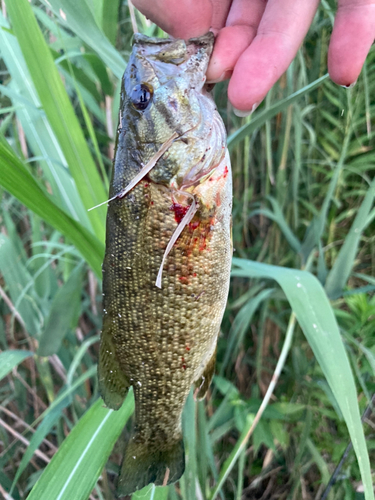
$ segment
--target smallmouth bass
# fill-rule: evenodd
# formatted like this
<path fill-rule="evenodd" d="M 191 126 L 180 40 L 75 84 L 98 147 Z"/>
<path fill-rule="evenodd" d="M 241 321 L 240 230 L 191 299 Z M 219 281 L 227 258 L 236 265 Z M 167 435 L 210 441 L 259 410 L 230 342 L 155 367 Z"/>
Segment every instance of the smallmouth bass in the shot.
<path fill-rule="evenodd" d="M 131 385 L 135 398 L 135 428 L 126 449 L 117 489 L 120 495 L 130 494 L 150 483 L 161 485 L 177 481 L 184 472 L 184 450 L 181 428 L 181 414 L 192 384 L 196 386 L 196 397 L 203 399 L 211 382 L 215 365 L 217 339 L 227 299 L 232 251 L 231 236 L 231 215 L 232 197 L 231 170 L 224 125 L 205 86 L 205 75 L 214 40 L 212 33 L 190 40 L 150 38 L 135 34 L 132 54 L 123 78 L 119 122 L 107 220 L 106 251 L 103 266 L 103 324 L 99 362 L 99 388 L 107 407 L 119 409 Z M 152 169 L 124 195 L 124 189 L 152 162 Z M 166 151 L 159 153 L 164 144 Z"/>

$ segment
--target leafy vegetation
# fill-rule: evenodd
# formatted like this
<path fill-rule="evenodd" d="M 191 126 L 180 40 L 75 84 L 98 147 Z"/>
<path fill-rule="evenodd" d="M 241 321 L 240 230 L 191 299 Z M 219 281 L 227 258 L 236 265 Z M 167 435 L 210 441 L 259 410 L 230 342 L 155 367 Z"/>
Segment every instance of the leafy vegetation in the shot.
<path fill-rule="evenodd" d="M 215 86 L 214 96 L 227 127 L 234 179 L 233 236 L 235 252 L 229 301 L 218 346 L 217 374 L 206 401 L 197 404 L 189 396 L 183 420 L 187 451 L 187 469 L 180 482 L 167 488 L 147 487 L 132 499 L 285 499 L 374 500 L 375 420 L 369 411 L 362 427 L 360 418 L 375 392 L 375 244 L 373 232 L 375 185 L 374 121 L 375 53 L 371 51 L 357 85 L 349 90 L 335 86 L 326 75 L 327 42 L 332 23 L 331 2 L 323 1 L 305 43 L 288 70 L 252 117 L 238 119 L 227 102 L 224 83 Z M 131 48 L 132 27 L 127 3 L 113 0 L 47 1 L 7 0 L 0 14 L 0 187 L 3 193 L 0 209 L 0 492 L 6 499 L 112 499 L 124 443 L 129 435 L 134 402 L 130 393 L 119 413 L 103 408 L 98 393 L 96 371 L 101 315 L 101 264 L 104 246 L 105 206 L 88 213 L 87 209 L 106 199 L 119 105 L 119 82 Z M 328 493 L 327 484 L 351 438 L 353 445 Z M 147 35 L 163 35 L 158 28 L 137 14 L 139 29 Z"/>

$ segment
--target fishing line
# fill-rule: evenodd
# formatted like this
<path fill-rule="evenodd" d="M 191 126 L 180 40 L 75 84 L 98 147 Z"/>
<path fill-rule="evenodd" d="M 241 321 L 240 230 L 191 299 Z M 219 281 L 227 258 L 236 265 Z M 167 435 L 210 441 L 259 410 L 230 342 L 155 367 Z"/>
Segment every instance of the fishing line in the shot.
<path fill-rule="evenodd" d="M 162 289 L 162 283 L 161 281 L 162 277 L 162 273 L 165 261 L 173 247 L 174 243 L 175 243 L 185 227 L 190 223 L 196 212 L 198 208 L 198 205 L 193 195 L 187 192 L 181 191 L 177 191 L 177 193 L 186 195 L 192 199 L 192 202 L 187 212 L 175 230 L 168 244 L 164 253 L 155 284 L 158 288 Z"/>

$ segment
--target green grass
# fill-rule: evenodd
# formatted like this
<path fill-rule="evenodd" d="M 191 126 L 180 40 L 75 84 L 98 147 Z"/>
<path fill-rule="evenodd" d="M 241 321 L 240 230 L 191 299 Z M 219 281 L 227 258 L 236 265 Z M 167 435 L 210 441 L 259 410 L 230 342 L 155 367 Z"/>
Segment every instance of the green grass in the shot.
<path fill-rule="evenodd" d="M 351 91 L 335 86 L 326 75 L 326 53 L 332 18 L 328 2 L 322 3 L 302 50 L 252 118 L 236 118 L 226 100 L 226 83 L 215 85 L 215 99 L 227 127 L 234 182 L 233 239 L 235 249 L 230 294 L 218 346 L 217 374 L 205 402 L 196 403 L 190 396 L 184 412 L 183 426 L 187 449 L 187 469 L 181 481 L 167 488 L 148 487 L 131 498 L 155 500 L 271 499 L 320 499 L 350 439 L 354 446 L 328 496 L 328 500 L 373 500 L 375 450 L 374 415 L 362 425 L 359 419 L 375 391 L 375 313 L 374 170 L 375 54 L 372 50 L 357 85 Z M 0 207 L 0 494 L 15 499 L 113 499 L 124 444 L 131 430 L 132 394 L 117 413 L 103 408 L 98 393 L 96 371 L 101 315 L 101 261 L 103 256 L 105 207 L 88 213 L 87 208 L 106 200 L 119 102 L 119 82 L 131 49 L 132 30 L 127 5 L 108 0 L 31 2 L 12 0 L 0 16 L 0 189 L 3 195 Z M 147 35 L 163 35 L 159 29 L 138 15 L 138 26 Z"/>

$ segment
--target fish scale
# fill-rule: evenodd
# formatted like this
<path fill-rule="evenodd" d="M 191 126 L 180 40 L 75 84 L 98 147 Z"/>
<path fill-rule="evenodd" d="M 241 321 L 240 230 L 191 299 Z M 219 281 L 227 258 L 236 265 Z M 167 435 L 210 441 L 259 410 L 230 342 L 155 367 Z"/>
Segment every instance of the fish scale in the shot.
<path fill-rule="evenodd" d="M 192 384 L 196 384 L 197 398 L 204 397 L 214 372 L 216 344 L 227 299 L 232 251 L 230 226 L 232 197 L 229 156 L 225 148 L 225 131 L 211 96 L 204 88 L 204 77 L 213 43 L 213 34 L 208 34 L 203 37 L 187 41 L 166 39 L 150 39 L 136 35 L 131 59 L 124 75 L 119 127 L 110 196 L 115 198 L 108 204 L 106 250 L 103 266 L 103 304 L 104 310 L 99 365 L 99 385 L 101 394 L 107 406 L 117 410 L 132 385 L 135 399 L 135 423 L 133 433 L 126 448 L 118 485 L 118 495 L 130 494 L 151 482 L 158 485 L 171 483 L 179 479 L 184 471 L 184 449 L 181 430 L 181 414 Z M 116 198 L 176 130 L 180 131 L 181 140 L 177 138 L 151 171 L 126 196 Z M 154 285 L 168 244 L 189 210 L 193 198 L 198 206 L 194 216 L 182 231 L 166 258 L 162 271 L 161 289 Z"/>

